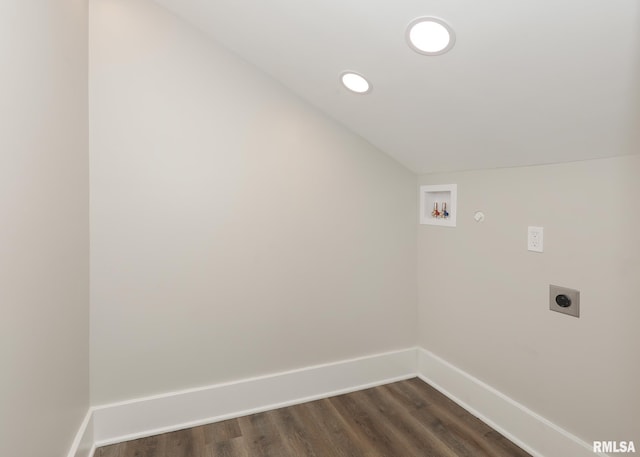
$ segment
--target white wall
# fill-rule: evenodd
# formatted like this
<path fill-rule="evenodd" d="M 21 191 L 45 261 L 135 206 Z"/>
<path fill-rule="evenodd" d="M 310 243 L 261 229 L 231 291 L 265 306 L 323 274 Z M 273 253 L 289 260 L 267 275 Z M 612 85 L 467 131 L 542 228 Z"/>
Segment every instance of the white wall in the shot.
<path fill-rule="evenodd" d="M 0 342 L 0 456 L 36 457 L 65 455 L 89 407 L 88 293 L 88 151 L 87 128 L 87 4 L 81 0 L 34 1 L 4 0 L 0 3 L 0 182 Z"/>
<path fill-rule="evenodd" d="M 149 0 L 94 0 L 90 8 L 91 277 L 92 401 L 97 404 L 225 381 L 415 345 L 417 333 L 415 175 L 294 96 L 279 85 Z"/>
<path fill-rule="evenodd" d="M 638 206 L 640 191 L 640 155 L 559 165 L 421 176 L 420 182 L 426 184 L 458 183 L 458 228 L 421 226 L 419 230 L 420 339 L 421 345 L 588 442 L 595 440 L 640 440 L 640 352 L 640 306 L 640 213 Z M 581 317 L 577 319 L 548 311 L 548 287 L 551 283 L 581 290 Z M 544 254 L 527 252 L 527 225 L 544 225 Z M 472 218 L 477 209 L 487 214 L 485 223 L 476 223 Z"/>

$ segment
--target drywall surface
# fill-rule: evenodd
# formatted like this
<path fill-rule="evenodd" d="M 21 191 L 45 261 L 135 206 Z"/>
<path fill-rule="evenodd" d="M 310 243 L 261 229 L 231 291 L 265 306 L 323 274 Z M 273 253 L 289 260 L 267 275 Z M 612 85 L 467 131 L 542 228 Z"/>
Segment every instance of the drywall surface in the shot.
<path fill-rule="evenodd" d="M 0 379 L 0 455 L 26 457 L 65 456 L 89 408 L 89 316 L 88 268 L 89 258 L 87 84 L 87 6 L 84 0 L 62 0 L 43 2 L 27 2 L 20 0 L 3 0 L 0 5 L 0 88 L 1 93 L 0 114 L 0 250 L 0 359 L 2 363 Z"/>
<path fill-rule="evenodd" d="M 413 346 L 417 335 L 415 176 L 387 156 L 333 122 L 187 24 L 150 1 L 96 0 L 90 6 L 91 280 L 92 402 L 98 404 L 216 383 Z M 360 103 L 356 95 L 344 103 Z"/>
<path fill-rule="evenodd" d="M 640 194 L 640 155 L 557 165 L 421 176 L 422 184 L 458 183 L 458 215 L 456 228 L 421 226 L 419 230 L 419 285 L 421 345 L 584 440 L 619 440 L 640 442 L 640 352 L 640 306 L 640 251 L 638 198 Z M 549 283 L 581 290 L 580 319 L 549 311 L 548 300 Z M 527 226 L 544 226 L 544 253 L 527 252 Z M 486 220 L 477 224 L 472 216 L 477 209 L 485 212 Z"/>

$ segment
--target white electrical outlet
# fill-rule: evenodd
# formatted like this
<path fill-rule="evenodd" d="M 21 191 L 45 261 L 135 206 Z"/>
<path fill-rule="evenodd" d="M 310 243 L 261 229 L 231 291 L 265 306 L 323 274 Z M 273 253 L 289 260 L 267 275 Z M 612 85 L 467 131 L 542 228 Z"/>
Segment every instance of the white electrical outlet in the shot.
<path fill-rule="evenodd" d="M 535 252 L 543 252 L 543 227 L 538 227 L 528 226 L 528 250 Z"/>

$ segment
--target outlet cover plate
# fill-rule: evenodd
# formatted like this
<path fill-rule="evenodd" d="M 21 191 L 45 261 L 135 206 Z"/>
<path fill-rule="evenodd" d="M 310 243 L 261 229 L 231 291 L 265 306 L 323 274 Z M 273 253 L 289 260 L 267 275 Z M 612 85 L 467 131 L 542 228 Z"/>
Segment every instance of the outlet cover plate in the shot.
<path fill-rule="evenodd" d="M 534 252 L 543 252 L 543 239 L 544 231 L 543 227 L 528 226 L 528 239 L 527 237 L 528 244 L 528 250 Z"/>
<path fill-rule="evenodd" d="M 561 313 L 569 315 L 574 317 L 579 318 L 580 306 L 580 292 L 577 290 L 555 285 L 549 285 L 549 309 Z M 562 307 L 557 304 L 555 299 L 559 295 L 565 295 L 572 301 L 569 307 Z"/>

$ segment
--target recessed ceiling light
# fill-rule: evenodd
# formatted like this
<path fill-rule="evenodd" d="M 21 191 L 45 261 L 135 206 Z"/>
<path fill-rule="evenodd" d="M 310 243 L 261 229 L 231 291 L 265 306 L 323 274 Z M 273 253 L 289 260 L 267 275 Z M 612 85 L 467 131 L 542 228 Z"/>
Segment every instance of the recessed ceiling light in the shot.
<path fill-rule="evenodd" d="M 367 93 L 371 91 L 371 84 L 361 75 L 354 72 L 348 71 L 341 74 L 341 81 L 344 86 L 349 90 L 355 93 L 362 94 Z"/>
<path fill-rule="evenodd" d="M 432 17 L 422 17 L 414 20 L 408 25 L 406 35 L 409 46 L 417 52 L 426 55 L 440 55 L 450 50 L 453 46 L 455 42 L 455 35 L 452 29 L 447 23 L 440 19 Z"/>

